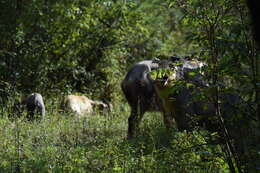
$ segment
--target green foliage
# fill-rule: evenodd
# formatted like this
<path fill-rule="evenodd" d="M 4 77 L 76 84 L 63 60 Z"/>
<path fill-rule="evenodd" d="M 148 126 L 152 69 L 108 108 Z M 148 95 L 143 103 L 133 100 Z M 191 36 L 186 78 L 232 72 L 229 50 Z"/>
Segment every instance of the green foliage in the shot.
<path fill-rule="evenodd" d="M 144 122 L 141 126 L 141 133 L 136 139 L 130 140 L 126 140 L 127 114 L 116 109 L 110 115 L 98 114 L 80 119 L 69 116 L 65 116 L 56 112 L 47 114 L 46 119 L 41 122 L 30 122 L 20 119 L 13 122 L 5 118 L 0 119 L 1 142 L 0 147 L 0 171 L 5 172 L 108 172 L 169 172 L 173 171 L 178 172 L 229 172 L 218 146 L 210 145 L 206 144 L 204 137 L 208 133 L 196 131 L 192 133 L 187 133 L 173 132 L 172 136 L 167 136 L 161 119 L 161 115 L 155 114 L 146 117 Z"/>
<path fill-rule="evenodd" d="M 172 142 L 179 147 L 173 149 L 171 144 L 164 147 L 162 143 L 158 143 L 158 137 L 162 134 L 147 134 L 144 130 L 141 139 L 147 135 L 150 137 L 140 142 L 122 142 L 126 129 L 126 115 L 112 118 L 99 116 L 89 121 L 95 124 L 92 129 L 85 128 L 84 120 L 77 122 L 73 119 L 61 118 L 53 110 L 59 109 L 56 102 L 61 96 L 70 93 L 82 93 L 92 98 L 98 99 L 116 104 L 124 111 L 128 111 L 122 103 L 122 96 L 120 90 L 120 81 L 133 63 L 145 59 L 151 59 L 155 57 L 174 55 L 190 55 L 199 56 L 208 63 L 208 68 L 204 71 L 210 82 L 214 84 L 211 90 L 217 90 L 223 93 L 236 90 L 250 107 L 251 113 L 244 114 L 246 106 L 238 105 L 242 113 L 237 116 L 244 120 L 244 125 L 252 127 L 252 136 L 248 136 L 247 150 L 253 155 L 251 164 L 257 165 L 259 148 L 251 146 L 259 141 L 256 119 L 259 123 L 259 53 L 252 38 L 248 16 L 248 11 L 244 0 L 235 1 L 231 0 L 169 0 L 165 1 L 155 0 L 133 1 L 119 0 L 115 1 L 109 0 L 37 0 L 17 1 L 0 0 L 0 27 L 0 109 L 1 117 L 7 117 L 15 100 L 21 95 L 33 92 L 40 92 L 50 105 L 49 119 L 39 124 L 20 121 L 11 122 L 5 118 L 0 119 L 2 135 L 1 167 L 7 171 L 39 172 L 47 170 L 54 172 L 127 172 L 176 172 L 190 172 L 194 163 L 196 172 L 226 172 L 226 163 L 210 147 L 198 149 L 209 152 L 210 161 L 205 163 L 201 159 L 203 152 L 199 153 L 188 149 L 190 153 L 176 154 L 174 150 L 192 145 L 201 144 L 201 137 L 192 140 L 185 134 L 176 135 Z M 181 81 L 174 81 L 164 94 L 166 96 L 184 87 L 194 87 L 189 83 Z M 162 78 L 173 74 L 168 69 L 150 73 L 153 79 Z M 149 124 L 144 127 L 153 133 L 157 133 L 153 128 L 162 126 Z M 227 86 L 222 89 L 217 83 Z M 204 97 L 205 93 L 200 93 L 199 97 Z M 124 114 L 119 111 L 115 115 Z M 105 126 L 99 127 L 99 122 Z M 196 75 L 192 71 L 191 76 Z M 183 141 L 180 145 L 177 141 Z"/>
<path fill-rule="evenodd" d="M 250 68 L 255 69 L 252 66 L 252 62 L 249 58 L 257 59 L 257 55 L 252 57 L 251 51 L 256 53 L 255 44 L 252 40 L 252 35 L 248 18 L 248 10 L 244 1 L 242 0 L 236 2 L 232 0 L 227 1 L 219 0 L 212 0 L 205 2 L 201 0 L 191 0 L 185 1 L 177 0 L 170 3 L 170 8 L 178 8 L 182 16 L 181 25 L 186 28 L 185 33 L 186 39 L 198 44 L 201 49 L 199 53 L 210 66 L 208 73 L 216 73 L 217 70 L 219 80 L 225 82 L 227 78 L 231 81 L 235 80 L 236 82 L 232 83 L 232 87 L 239 88 L 243 87 L 244 88 L 252 87 L 252 83 L 250 81 L 254 75 L 250 72 Z M 247 80 L 249 81 L 240 83 L 241 80 Z M 245 75 L 248 76 L 247 79 L 241 77 Z M 260 62 L 256 60 L 255 65 Z"/>
<path fill-rule="evenodd" d="M 153 80 L 159 79 L 163 79 L 164 77 L 168 77 L 173 75 L 175 73 L 170 69 L 160 69 L 150 72 L 150 75 Z"/>
<path fill-rule="evenodd" d="M 8 20 L 1 21 L 1 35 L 3 35 L 1 42 L 0 53 L 1 57 L 0 61 L 2 80 L 12 85 L 12 89 L 27 93 L 34 91 L 38 91 L 47 95 L 61 93 L 80 92 L 109 101 L 120 99 L 117 93 L 120 80 L 125 72 L 125 69 L 131 64 L 141 59 L 150 59 L 161 54 L 166 55 L 181 52 L 177 47 L 180 43 L 174 42 L 174 40 L 181 40 L 180 32 L 172 27 L 171 21 L 174 16 L 173 10 L 167 7 L 167 3 L 156 0 L 140 2 L 130 1 L 95 1 L 91 0 L 87 1 L 80 0 L 70 1 L 46 1 L 42 0 L 38 1 L 31 0 L 24 2 L 16 2 L 7 5 L 5 1 L 0 6 L 7 10 L 1 17 Z M 5 8 L 13 5 L 16 7 L 16 12 Z M 15 23 L 9 20 L 12 17 L 16 17 Z M 16 30 L 11 30 L 7 27 L 12 27 Z M 12 37 L 11 42 L 8 34 Z M 157 29 L 159 25 L 161 30 Z"/>

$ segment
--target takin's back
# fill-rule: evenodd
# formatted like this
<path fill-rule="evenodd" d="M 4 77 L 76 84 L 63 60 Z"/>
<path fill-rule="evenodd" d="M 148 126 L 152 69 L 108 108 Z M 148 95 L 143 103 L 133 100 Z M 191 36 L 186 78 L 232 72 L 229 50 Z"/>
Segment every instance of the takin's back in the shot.
<path fill-rule="evenodd" d="M 93 101 L 89 99 L 85 96 L 67 95 L 69 96 L 65 96 L 64 101 L 64 109 L 67 110 L 74 112 L 79 115 L 82 115 L 86 113 L 91 113 L 93 111 L 92 104 Z"/>

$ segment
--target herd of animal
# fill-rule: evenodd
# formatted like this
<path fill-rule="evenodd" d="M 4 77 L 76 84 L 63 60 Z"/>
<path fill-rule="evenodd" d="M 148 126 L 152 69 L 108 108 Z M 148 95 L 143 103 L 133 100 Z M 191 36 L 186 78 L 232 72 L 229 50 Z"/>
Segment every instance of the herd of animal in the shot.
<path fill-rule="evenodd" d="M 85 114 L 89 114 L 93 112 L 93 107 L 98 107 L 102 109 L 108 109 L 108 105 L 100 101 L 96 101 L 92 100 L 85 96 L 69 95 L 68 95 L 64 97 L 62 101 L 61 106 L 62 111 L 70 112 L 74 113 L 80 117 L 84 115 Z M 33 93 L 28 96 L 24 98 L 22 98 L 20 102 L 14 104 L 15 113 L 20 115 L 23 111 L 25 109 L 26 109 L 28 114 L 27 113 L 26 118 L 30 120 L 37 119 L 44 119 L 46 110 L 43 98 L 41 94 L 39 93 Z"/>
<path fill-rule="evenodd" d="M 191 129 L 191 123 L 192 117 L 198 115 L 202 116 L 198 124 L 212 130 L 212 128 L 219 129 L 220 125 L 211 122 L 212 118 L 216 118 L 215 102 L 209 99 L 196 98 L 200 95 L 201 91 L 209 88 L 209 84 L 204 78 L 202 72 L 197 71 L 206 66 L 206 64 L 197 60 L 191 60 L 175 57 L 170 57 L 172 58 L 161 60 L 145 60 L 137 63 L 132 66 L 121 83 L 121 87 L 124 95 L 131 109 L 130 115 L 128 119 L 128 138 L 135 137 L 138 133 L 138 128 L 145 112 L 151 112 L 155 111 L 163 113 L 164 123 L 167 129 L 173 128 L 174 121 L 179 130 L 187 130 Z M 109 108 L 108 105 L 100 101 L 95 101 L 90 99 L 85 96 L 68 95 L 63 98 L 61 109 L 64 111 L 70 111 L 80 116 L 93 112 L 93 107 L 98 106 L 102 108 Z M 46 112 L 43 97 L 38 93 L 33 93 L 22 100 L 18 105 L 26 108 L 28 112 L 28 119 L 34 119 L 34 112 L 38 112 L 43 120 Z M 219 98 L 221 101 L 219 112 L 227 119 L 231 119 L 239 113 L 237 108 L 237 105 L 241 104 L 241 100 L 236 94 L 220 94 Z M 167 85 L 173 81 L 184 81 L 192 84 L 193 87 L 182 87 L 176 92 L 164 95 L 166 90 L 173 85 Z M 169 68 L 173 71 L 173 74 L 157 80 L 152 78 L 151 73 L 153 70 Z M 193 75 L 188 75 L 195 70 L 198 72 Z M 238 126 L 236 129 L 239 130 Z"/>
<path fill-rule="evenodd" d="M 179 110 L 184 111 L 186 110 L 185 106 L 188 104 L 188 100 L 186 98 L 190 93 L 181 94 L 180 99 L 178 104 L 171 105 L 169 104 L 175 103 L 168 99 L 171 95 L 162 98 L 161 94 L 162 90 L 167 88 L 167 84 L 171 81 L 176 81 L 180 80 L 191 81 L 196 84 L 202 86 L 207 86 L 207 83 L 203 79 L 202 73 L 199 73 L 192 77 L 187 74 L 193 70 L 199 70 L 203 68 L 206 64 L 202 62 L 197 60 L 193 60 L 185 59 L 174 56 L 169 59 L 156 61 L 154 60 L 147 60 L 136 63 L 128 72 L 121 84 L 122 90 L 131 108 L 131 112 L 128 121 L 128 138 L 134 137 L 138 131 L 138 127 L 143 116 L 147 112 L 154 112 L 152 111 L 162 112 L 164 116 L 164 123 L 167 128 L 171 128 L 173 123 L 173 117 L 177 122 L 177 126 L 182 127 L 184 123 L 188 121 L 184 121 L 186 114 L 182 112 L 176 113 L 171 110 Z M 174 73 L 170 76 L 165 76 L 164 78 L 156 80 L 152 79 L 150 75 L 151 71 L 161 69 L 170 68 Z M 179 119 L 183 119 L 179 121 Z"/>
<path fill-rule="evenodd" d="M 139 125 L 145 113 L 154 111 L 161 112 L 163 116 L 164 123 L 168 132 L 175 126 L 181 131 L 185 130 L 190 131 L 195 127 L 201 127 L 206 129 L 211 132 L 218 132 L 219 137 L 214 141 L 218 143 L 223 143 L 223 141 L 234 141 L 235 150 L 242 155 L 244 153 L 243 136 L 249 133 L 248 128 L 244 128 L 247 122 L 243 119 L 239 118 L 241 114 L 240 106 L 244 104 L 244 103 L 237 93 L 219 93 L 217 102 L 215 96 L 210 83 L 205 79 L 205 75 L 201 69 L 207 65 L 199 60 L 191 60 L 181 59 L 177 57 L 171 57 L 170 59 L 163 62 L 150 60 L 142 61 L 137 63 L 130 69 L 121 83 L 121 87 L 127 101 L 131 108 L 131 112 L 128 121 L 128 130 L 127 137 L 130 139 L 137 136 L 139 132 Z M 153 79 L 151 76 L 151 71 L 160 69 L 161 68 L 170 68 L 173 73 L 168 76 L 164 76 L 159 79 Z M 250 114 L 249 108 L 245 106 L 245 112 Z"/>
<path fill-rule="evenodd" d="M 193 60 L 181 59 L 177 57 L 172 57 L 168 60 L 160 61 L 147 60 L 136 63 L 128 72 L 121 84 L 121 87 L 127 101 L 131 108 L 131 112 L 128 121 L 128 129 L 127 138 L 131 139 L 135 137 L 139 134 L 139 125 L 145 113 L 145 112 L 158 111 L 162 113 L 165 126 L 167 131 L 171 133 L 174 125 L 180 131 L 190 131 L 196 127 L 200 127 L 217 134 L 215 137 L 209 136 L 209 141 L 220 144 L 225 151 L 230 152 L 235 156 L 238 163 L 243 161 L 246 154 L 245 142 L 244 137 L 250 134 L 250 130 L 247 119 L 240 117 L 249 117 L 251 110 L 239 95 L 233 92 L 220 92 L 216 94 L 215 86 L 206 79 L 207 74 L 202 73 L 207 68 L 205 63 L 197 60 Z M 151 73 L 154 70 L 160 71 L 160 68 L 169 68 L 173 73 L 153 79 Z M 242 113 L 241 106 L 244 110 Z"/>

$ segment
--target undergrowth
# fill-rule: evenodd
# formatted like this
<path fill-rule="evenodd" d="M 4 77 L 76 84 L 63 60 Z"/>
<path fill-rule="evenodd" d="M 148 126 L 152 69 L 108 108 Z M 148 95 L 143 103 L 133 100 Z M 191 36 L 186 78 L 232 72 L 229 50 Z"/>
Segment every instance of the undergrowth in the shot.
<path fill-rule="evenodd" d="M 171 135 L 166 132 L 162 122 L 162 116 L 158 113 L 146 113 L 140 128 L 140 134 L 135 139 L 129 140 L 126 139 L 127 129 L 127 120 L 129 113 L 128 107 L 123 109 L 116 108 L 110 113 L 100 113 L 84 117 L 79 119 L 71 115 L 62 114 L 55 110 L 50 111 L 42 122 L 35 121 L 31 122 L 27 121 L 22 118 L 12 120 L 8 119 L 7 112 L 3 112 L 0 121 L 0 172 L 8 173 L 19 172 L 28 173 L 41 172 L 67 172 L 108 173 L 112 172 L 125 173 L 165 173 L 169 172 L 180 173 L 219 173 L 228 172 L 228 167 L 224 160 L 219 146 L 207 144 L 204 139 L 206 132 L 202 131 L 193 131 L 192 133 L 182 132 L 178 132 L 174 129 Z"/>

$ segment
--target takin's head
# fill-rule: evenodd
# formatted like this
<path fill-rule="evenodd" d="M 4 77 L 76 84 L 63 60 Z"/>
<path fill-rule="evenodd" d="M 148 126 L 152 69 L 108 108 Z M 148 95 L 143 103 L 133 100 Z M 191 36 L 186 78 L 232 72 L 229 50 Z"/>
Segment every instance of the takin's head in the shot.
<path fill-rule="evenodd" d="M 112 111 L 113 107 L 112 104 L 107 104 L 101 101 L 93 101 L 92 104 L 95 109 L 96 110 L 101 112 L 105 112 Z"/>
<path fill-rule="evenodd" d="M 28 96 L 22 96 L 20 100 L 21 101 L 15 101 L 13 108 L 14 113 L 18 118 L 26 108 L 27 112 L 27 116 L 26 117 L 30 120 L 35 119 L 35 113 L 39 114 L 41 115 L 41 119 L 44 119 L 45 113 L 45 107 L 42 95 L 38 93 L 33 93 Z"/>

